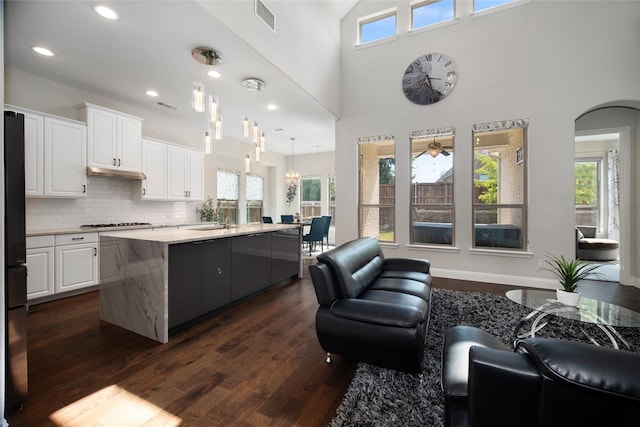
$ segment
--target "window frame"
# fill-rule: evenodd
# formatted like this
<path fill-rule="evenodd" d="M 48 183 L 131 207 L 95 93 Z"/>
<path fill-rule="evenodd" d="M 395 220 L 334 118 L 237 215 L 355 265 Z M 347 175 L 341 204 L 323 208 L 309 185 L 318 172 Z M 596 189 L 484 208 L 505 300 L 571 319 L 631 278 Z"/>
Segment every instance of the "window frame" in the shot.
<path fill-rule="evenodd" d="M 394 135 L 380 135 L 380 136 L 361 138 L 358 139 L 358 233 L 359 237 L 369 236 L 374 237 L 382 244 L 395 244 L 397 240 L 397 228 L 396 211 L 397 201 L 394 193 L 393 204 L 367 203 L 362 203 L 363 189 L 363 161 L 362 146 L 366 144 L 385 143 L 393 143 L 393 151 L 394 167 L 397 157 L 397 142 Z M 392 212 L 393 218 L 392 234 L 393 240 L 380 240 L 380 225 L 378 229 L 377 237 L 364 233 L 363 226 L 363 210 L 371 208 L 378 208 L 378 223 L 380 220 L 380 209 L 384 208 Z M 382 157 L 378 156 L 376 164 L 378 168 Z M 394 190 L 397 185 L 395 171 L 394 173 Z M 378 180 L 377 185 L 380 185 Z"/>
<path fill-rule="evenodd" d="M 497 250 L 517 253 L 528 251 L 528 188 L 527 179 L 528 161 L 527 150 L 528 128 L 529 123 L 528 118 L 478 124 L 473 125 L 472 134 L 472 171 L 471 176 L 472 212 L 471 216 L 472 250 Z M 476 189 L 475 183 L 476 175 L 476 139 L 479 135 L 513 130 L 522 129 L 522 140 L 519 148 L 515 147 L 513 158 L 505 159 L 518 165 L 522 165 L 522 201 L 518 203 L 500 203 L 500 199 L 495 203 L 475 203 Z M 476 215 L 478 211 L 487 208 L 495 209 L 498 213 L 502 209 L 521 210 L 521 226 L 520 233 L 521 247 L 477 245 Z M 500 170 L 502 165 L 498 164 L 498 183 L 500 183 Z M 515 151 L 520 151 L 521 156 L 517 158 Z M 498 220 L 495 225 L 505 225 Z"/>
<path fill-rule="evenodd" d="M 451 0 L 453 4 L 452 17 L 449 19 L 440 20 L 440 21 L 418 27 L 415 26 L 415 18 L 414 14 L 416 10 L 436 4 L 447 0 L 415 0 L 410 5 L 410 31 L 415 31 L 420 30 L 431 27 L 441 24 L 453 21 L 456 19 L 456 10 L 457 0 Z"/>
<path fill-rule="evenodd" d="M 608 208 L 604 205 L 609 203 L 606 197 L 606 192 L 605 183 L 607 180 L 606 171 L 607 165 L 604 156 L 583 156 L 574 158 L 574 170 L 577 163 L 596 163 L 596 187 L 597 191 L 595 208 L 597 209 L 596 226 L 597 232 L 602 232 L 606 219 Z M 575 181 L 574 183 L 574 202 L 576 214 L 578 206 L 575 202 Z M 590 224 L 578 224 L 576 219 L 576 225 L 579 226 L 583 225 L 587 226 Z M 591 205 L 579 205 L 582 206 L 593 206 Z"/>
<path fill-rule="evenodd" d="M 409 240 L 411 245 L 422 246 L 454 247 L 456 231 L 455 222 L 455 167 L 452 161 L 451 170 L 451 203 L 447 204 L 416 204 L 413 177 L 414 148 L 413 144 L 415 139 L 421 139 L 434 138 L 434 142 L 438 138 L 451 137 L 453 146 L 451 155 L 455 155 L 455 128 L 451 127 L 449 128 L 433 129 L 415 132 L 412 132 L 409 139 L 409 149 L 410 161 L 409 161 L 411 173 L 409 177 L 409 181 L 410 189 L 409 193 L 410 197 L 409 204 Z M 450 211 L 451 225 L 451 240 L 449 243 L 429 242 L 421 242 L 414 240 L 414 208 L 419 206 L 429 210 L 433 210 Z"/>
<path fill-rule="evenodd" d="M 300 182 L 300 195 L 299 199 L 300 207 L 299 205 L 300 214 L 302 219 L 306 219 L 314 217 L 321 216 L 322 212 L 322 179 L 321 175 L 306 175 L 301 177 Z M 304 200 L 304 181 L 313 181 L 318 181 L 320 188 L 319 194 L 320 200 L 309 200 L 311 201 Z M 312 212 L 305 212 L 310 209 Z"/>
<path fill-rule="evenodd" d="M 239 211 L 238 213 L 240 193 L 240 172 L 238 171 L 221 168 L 218 168 L 216 172 L 216 187 L 217 206 L 221 211 L 225 223 L 232 224 L 238 224 Z M 235 175 L 237 180 L 237 186 L 236 184 L 237 192 L 236 199 L 232 199 L 220 197 L 220 193 L 219 189 L 220 181 L 218 175 L 219 173 L 223 173 Z"/>
<path fill-rule="evenodd" d="M 245 175 L 246 201 L 246 220 L 247 224 L 256 223 L 261 223 L 262 221 L 263 206 L 264 196 L 264 177 L 258 174 L 252 173 L 248 173 Z M 248 189 L 249 181 L 249 177 L 253 177 L 258 178 L 262 181 L 262 190 L 261 199 L 249 199 L 249 193 Z M 251 211 L 257 210 L 258 208 L 257 221 L 251 221 Z"/>
<path fill-rule="evenodd" d="M 335 175 L 329 175 L 327 178 L 327 188 L 328 214 L 332 217 L 331 221 L 331 225 L 335 227 L 335 201 L 336 203 L 335 196 Z M 333 189 L 333 198 L 332 195 L 332 187 Z"/>
<path fill-rule="evenodd" d="M 384 10 L 357 19 L 357 46 L 369 45 L 380 41 L 392 39 L 398 35 L 398 22 L 397 9 L 396 7 Z M 394 29 L 393 33 L 373 40 L 364 41 L 362 40 L 363 32 L 363 26 L 380 21 L 390 17 L 394 17 Z"/>

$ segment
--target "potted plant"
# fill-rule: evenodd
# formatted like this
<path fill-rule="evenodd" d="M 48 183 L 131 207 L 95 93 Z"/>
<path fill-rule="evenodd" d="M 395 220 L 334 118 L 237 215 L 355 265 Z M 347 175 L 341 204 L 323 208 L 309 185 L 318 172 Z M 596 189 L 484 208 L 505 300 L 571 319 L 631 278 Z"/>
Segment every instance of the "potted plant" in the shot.
<path fill-rule="evenodd" d="M 562 289 L 556 289 L 556 296 L 559 302 L 565 305 L 576 307 L 579 305 L 580 298 L 580 294 L 577 290 L 579 282 L 591 274 L 597 278 L 601 277 L 600 273 L 594 272 L 600 266 L 596 264 L 591 264 L 578 259 L 567 259 L 561 255 L 558 257 L 550 254 L 544 261 L 547 266 L 542 269 L 552 272 L 557 278 Z"/>
<path fill-rule="evenodd" d="M 215 207 L 213 200 L 209 197 L 198 209 L 199 214 L 201 222 L 213 222 L 220 223 L 220 215 L 221 213 L 218 208 Z"/>

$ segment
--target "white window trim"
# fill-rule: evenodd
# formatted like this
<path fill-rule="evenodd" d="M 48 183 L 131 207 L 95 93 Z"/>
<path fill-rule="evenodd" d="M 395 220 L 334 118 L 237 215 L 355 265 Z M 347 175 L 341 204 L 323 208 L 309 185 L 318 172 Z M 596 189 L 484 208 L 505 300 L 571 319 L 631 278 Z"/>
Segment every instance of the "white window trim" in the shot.
<path fill-rule="evenodd" d="M 473 12 L 473 7 L 470 15 L 471 19 L 489 15 L 500 12 L 510 9 L 523 6 L 529 4 L 534 0 L 515 0 L 512 2 L 501 5 L 488 8 L 477 12 Z"/>
<path fill-rule="evenodd" d="M 433 27 L 440 26 L 443 24 L 447 24 L 450 25 L 451 21 L 457 21 L 456 11 L 456 7 L 458 0 L 453 0 L 453 18 L 424 26 L 418 28 L 414 28 L 414 10 L 430 4 L 436 3 L 442 0 L 415 0 L 410 3 L 409 15 L 410 13 L 410 28 L 407 33 L 409 34 L 413 32 L 429 28 L 433 29 Z"/>
<path fill-rule="evenodd" d="M 394 40 L 398 38 L 398 22 L 397 7 L 387 9 L 357 19 L 356 23 L 357 27 L 357 40 L 356 45 L 357 47 L 364 46 L 369 46 L 394 39 Z M 362 25 L 380 20 L 391 16 L 395 16 L 396 20 L 395 30 L 395 34 L 376 40 L 368 42 L 361 42 L 362 30 Z"/>

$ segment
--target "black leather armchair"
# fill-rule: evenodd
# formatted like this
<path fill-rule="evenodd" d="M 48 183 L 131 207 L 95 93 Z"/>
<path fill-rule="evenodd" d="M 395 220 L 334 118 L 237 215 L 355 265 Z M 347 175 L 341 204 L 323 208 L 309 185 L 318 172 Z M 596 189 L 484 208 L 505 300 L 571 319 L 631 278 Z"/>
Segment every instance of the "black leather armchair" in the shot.
<path fill-rule="evenodd" d="M 380 366 L 410 372 L 419 372 L 424 358 L 424 346 L 430 313 L 431 289 L 430 262 L 422 259 L 385 259 L 377 240 L 370 238 L 362 238 L 347 243 L 317 256 L 318 263 L 309 266 L 319 305 L 316 314 L 316 332 L 321 346 L 328 354 L 328 362 L 332 353 Z"/>
<path fill-rule="evenodd" d="M 517 342 L 515 351 L 511 351 L 487 333 L 471 327 L 458 326 L 447 331 L 443 348 L 443 360 L 442 383 L 445 394 L 445 417 L 447 426 L 517 426 L 521 427 L 590 426 L 634 426 L 640 424 L 640 354 L 571 341 L 543 338 L 532 338 Z"/>

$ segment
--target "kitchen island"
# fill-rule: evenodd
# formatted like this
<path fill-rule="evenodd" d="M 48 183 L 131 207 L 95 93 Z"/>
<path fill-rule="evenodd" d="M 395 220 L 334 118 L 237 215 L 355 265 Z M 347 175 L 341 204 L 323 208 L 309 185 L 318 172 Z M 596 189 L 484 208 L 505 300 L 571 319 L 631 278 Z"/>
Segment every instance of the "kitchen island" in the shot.
<path fill-rule="evenodd" d="M 300 276 L 300 226 L 296 224 L 251 224 L 227 228 L 200 226 L 177 229 L 135 230 L 100 233 L 100 319 L 163 343 L 168 342 L 170 330 L 196 321 L 201 317 L 234 301 L 259 292 L 271 285 Z"/>

